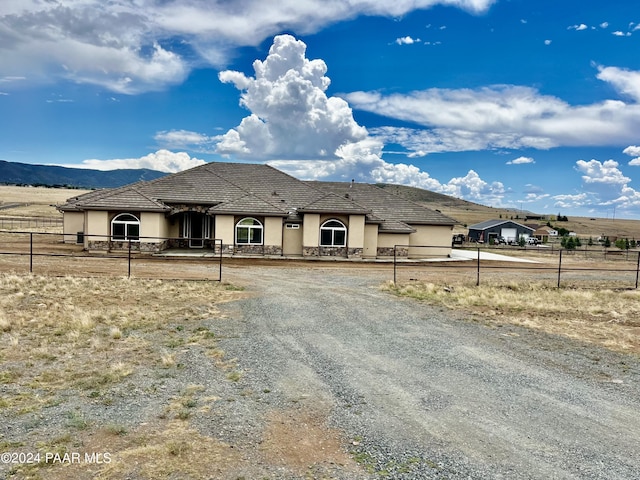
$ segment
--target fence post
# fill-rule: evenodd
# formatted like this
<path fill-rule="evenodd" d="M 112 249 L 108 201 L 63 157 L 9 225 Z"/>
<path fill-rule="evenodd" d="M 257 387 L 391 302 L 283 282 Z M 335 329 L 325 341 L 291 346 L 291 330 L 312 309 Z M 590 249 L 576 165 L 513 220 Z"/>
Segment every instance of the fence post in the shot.
<path fill-rule="evenodd" d="M 394 287 L 397 283 L 397 275 L 396 252 L 396 245 L 394 245 L 393 267 L 393 277 Z"/>
<path fill-rule="evenodd" d="M 33 234 L 34 233 L 30 232 L 30 273 L 33 273 Z"/>
<path fill-rule="evenodd" d="M 636 275 L 635 288 L 638 289 L 638 282 L 640 271 L 640 252 L 638 252 L 637 267 L 636 271 Z"/>
<path fill-rule="evenodd" d="M 132 277 L 131 276 L 131 239 L 129 239 L 128 246 L 128 278 Z"/>
<path fill-rule="evenodd" d="M 477 279 L 476 286 L 479 286 L 480 284 L 480 249 L 478 246 L 477 251 Z"/>
<path fill-rule="evenodd" d="M 563 251 L 561 248 L 559 251 L 559 256 L 558 275 L 557 288 L 560 288 L 561 276 L 562 257 L 562 253 Z"/>

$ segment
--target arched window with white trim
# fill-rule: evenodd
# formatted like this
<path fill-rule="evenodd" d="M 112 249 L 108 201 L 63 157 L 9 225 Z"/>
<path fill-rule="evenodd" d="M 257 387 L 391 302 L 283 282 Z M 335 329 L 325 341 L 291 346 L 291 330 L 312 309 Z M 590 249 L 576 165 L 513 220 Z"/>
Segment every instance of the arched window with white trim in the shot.
<path fill-rule="evenodd" d="M 260 221 L 252 217 L 248 217 L 240 220 L 236 225 L 236 244 L 243 245 L 263 245 L 263 226 Z"/>
<path fill-rule="evenodd" d="M 139 241 L 140 233 L 140 220 L 135 215 L 127 213 L 123 213 L 114 217 L 111 223 L 111 237 L 113 241 Z"/>
<path fill-rule="evenodd" d="M 347 230 L 346 226 L 340 221 L 333 219 L 334 220 L 329 220 L 323 223 L 320 228 L 320 246 L 327 247 L 342 247 L 346 246 Z"/>

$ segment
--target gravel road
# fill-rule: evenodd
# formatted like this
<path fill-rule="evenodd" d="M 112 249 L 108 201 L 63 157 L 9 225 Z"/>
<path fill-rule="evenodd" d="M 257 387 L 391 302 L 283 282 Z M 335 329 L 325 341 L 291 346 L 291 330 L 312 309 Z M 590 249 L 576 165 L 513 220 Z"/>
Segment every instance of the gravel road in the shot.
<path fill-rule="evenodd" d="M 633 357 L 514 326 L 497 327 L 408 299 L 399 299 L 377 288 L 383 279 L 366 271 L 330 268 L 245 266 L 225 270 L 226 279 L 246 287 L 248 298 L 224 306 L 227 318 L 215 320 L 212 325 L 228 358 L 237 357 L 235 368 L 243 374 L 237 382 L 227 382 L 225 395 L 236 397 L 215 411 L 199 428 L 246 452 L 259 450 L 259 458 L 251 459 L 234 474 L 248 478 L 353 478 L 436 479 L 640 479 L 640 361 Z"/>

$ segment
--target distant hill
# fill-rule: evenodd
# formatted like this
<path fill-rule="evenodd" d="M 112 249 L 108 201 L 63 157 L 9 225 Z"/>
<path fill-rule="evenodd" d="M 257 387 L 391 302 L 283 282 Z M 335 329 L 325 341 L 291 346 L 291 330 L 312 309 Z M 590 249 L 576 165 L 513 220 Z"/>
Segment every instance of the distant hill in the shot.
<path fill-rule="evenodd" d="M 124 169 L 105 171 L 54 166 L 25 164 L 0 160 L 0 184 L 19 185 L 29 185 L 60 186 L 91 189 L 96 188 L 113 188 L 140 181 L 152 180 L 167 175 L 166 173 L 148 169 Z"/>

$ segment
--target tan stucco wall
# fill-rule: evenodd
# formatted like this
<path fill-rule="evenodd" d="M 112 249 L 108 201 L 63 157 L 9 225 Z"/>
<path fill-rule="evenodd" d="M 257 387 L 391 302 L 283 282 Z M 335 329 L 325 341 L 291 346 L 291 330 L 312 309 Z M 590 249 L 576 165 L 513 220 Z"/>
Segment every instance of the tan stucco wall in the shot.
<path fill-rule="evenodd" d="M 222 240 L 222 245 L 234 245 L 234 231 L 235 227 L 233 215 L 215 215 L 215 238 Z"/>
<path fill-rule="evenodd" d="M 410 245 L 426 245 L 430 248 L 409 248 L 409 257 L 417 258 L 434 257 L 447 257 L 451 252 L 452 232 L 454 227 L 450 226 L 412 225 L 416 232 L 409 235 L 409 241 Z"/>
<path fill-rule="evenodd" d="M 378 235 L 378 248 L 392 248 L 396 245 L 409 245 L 409 234 L 400 234 L 382 233 Z"/>
<path fill-rule="evenodd" d="M 64 243 L 76 243 L 77 239 L 77 232 L 84 232 L 84 222 L 85 216 L 84 212 L 64 212 L 63 217 L 63 223 Z"/>
<path fill-rule="evenodd" d="M 377 256 L 378 238 L 378 224 L 371 224 L 365 225 L 364 232 L 364 239 L 363 258 L 374 258 Z"/>
<path fill-rule="evenodd" d="M 350 249 L 354 248 L 358 248 L 360 249 L 364 248 L 365 230 L 365 219 L 364 215 L 350 215 L 349 220 L 347 225 L 348 231 L 347 245 Z"/>
<path fill-rule="evenodd" d="M 319 238 L 320 218 L 320 214 L 304 214 L 303 223 L 303 247 L 319 247 Z"/>
<path fill-rule="evenodd" d="M 283 239 L 283 225 L 281 217 L 266 217 L 264 223 L 264 242 L 265 246 L 277 246 L 282 247 Z"/>
<path fill-rule="evenodd" d="M 85 246 L 87 241 L 91 241 L 104 242 L 109 240 L 108 236 L 110 235 L 110 219 L 109 212 L 105 211 L 87 211 L 85 219 L 86 232 L 90 233 L 91 235 L 85 237 Z"/>
<path fill-rule="evenodd" d="M 302 255 L 303 251 L 302 247 L 303 241 L 303 229 L 301 224 L 298 228 L 291 229 L 286 227 L 286 222 L 283 228 L 283 255 L 287 256 L 288 255 L 297 256 Z"/>
<path fill-rule="evenodd" d="M 142 212 L 140 216 L 140 231 L 141 241 L 151 243 L 157 243 L 163 241 L 164 238 L 168 237 L 168 230 L 167 228 L 168 222 L 165 217 L 164 213 L 148 212 Z"/>

